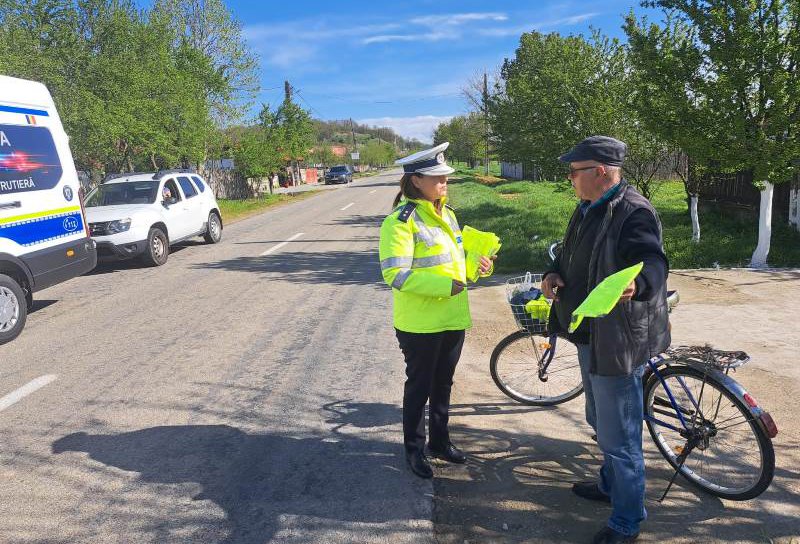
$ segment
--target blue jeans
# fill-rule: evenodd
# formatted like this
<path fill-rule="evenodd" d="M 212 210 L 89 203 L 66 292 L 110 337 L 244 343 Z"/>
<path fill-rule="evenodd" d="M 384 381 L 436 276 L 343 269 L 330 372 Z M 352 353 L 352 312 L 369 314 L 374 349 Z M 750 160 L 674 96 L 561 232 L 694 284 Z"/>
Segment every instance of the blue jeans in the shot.
<path fill-rule="evenodd" d="M 591 352 L 586 345 L 578 345 L 582 372 L 585 366 L 584 384 L 587 394 L 586 418 L 591 426 L 593 418 L 599 446 L 604 453 L 604 461 L 600 471 L 599 489 L 611 497 L 612 514 L 608 521 L 609 527 L 623 534 L 632 535 L 639 532 L 639 524 L 646 519 L 645 498 L 645 471 L 642 447 L 643 413 L 643 403 L 642 376 L 645 369 L 643 364 L 627 376 L 602 376 L 588 372 L 591 362 Z M 589 397 L 593 402 L 593 410 L 589 405 Z"/>

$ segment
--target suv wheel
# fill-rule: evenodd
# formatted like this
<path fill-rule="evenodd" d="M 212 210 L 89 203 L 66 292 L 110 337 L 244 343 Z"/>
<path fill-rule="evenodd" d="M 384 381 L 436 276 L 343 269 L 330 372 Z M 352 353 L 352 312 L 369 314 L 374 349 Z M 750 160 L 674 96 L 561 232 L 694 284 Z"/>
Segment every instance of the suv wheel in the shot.
<path fill-rule="evenodd" d="M 169 245 L 167 236 L 160 228 L 152 227 L 149 232 L 147 242 L 147 247 L 143 254 L 143 259 L 145 263 L 151 266 L 160 266 L 166 263 L 169 255 Z"/>
<path fill-rule="evenodd" d="M 217 213 L 212 211 L 209 215 L 207 225 L 207 230 L 204 236 L 205 241 L 210 244 L 215 244 L 221 241 L 222 235 L 222 223 Z"/>
<path fill-rule="evenodd" d="M 26 321 L 28 310 L 25 293 L 20 285 L 12 278 L 4 274 L 0 274 L 0 345 L 7 343 L 14 339 L 21 333 Z"/>

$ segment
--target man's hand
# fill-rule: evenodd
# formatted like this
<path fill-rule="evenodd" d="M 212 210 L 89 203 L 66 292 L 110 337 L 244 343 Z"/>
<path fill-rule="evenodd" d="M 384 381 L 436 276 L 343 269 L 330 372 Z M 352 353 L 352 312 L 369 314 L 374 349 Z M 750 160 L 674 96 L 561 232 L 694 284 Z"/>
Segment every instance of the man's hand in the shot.
<path fill-rule="evenodd" d="M 458 294 L 464 290 L 465 286 L 465 284 L 457 280 L 452 280 L 451 295 L 452 296 L 454 296 Z"/>
<path fill-rule="evenodd" d="M 493 261 L 497 258 L 496 255 L 491 257 L 481 256 L 479 260 L 479 272 L 481 275 L 488 274 L 491 270 L 493 265 Z"/>
<path fill-rule="evenodd" d="M 546 298 L 558 301 L 560 300 L 555 289 L 560 288 L 565 286 L 564 281 L 558 273 L 550 273 L 542 280 L 542 291 Z"/>
<path fill-rule="evenodd" d="M 635 281 L 632 281 L 626 288 L 623 292 L 620 298 L 620 302 L 624 302 L 629 301 L 635 296 L 636 292 L 636 288 Z"/>

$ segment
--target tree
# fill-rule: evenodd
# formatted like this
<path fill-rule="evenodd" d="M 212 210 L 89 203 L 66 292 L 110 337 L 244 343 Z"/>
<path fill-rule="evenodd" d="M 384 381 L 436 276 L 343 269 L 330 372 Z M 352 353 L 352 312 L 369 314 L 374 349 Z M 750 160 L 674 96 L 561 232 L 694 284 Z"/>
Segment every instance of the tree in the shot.
<path fill-rule="evenodd" d="M 595 32 L 591 40 L 578 36 L 565 37 L 554 33 L 546 35 L 532 32 L 522 35 L 515 57 L 505 61 L 501 69 L 501 78 L 489 100 L 489 111 L 498 154 L 507 160 L 535 163 L 547 177 L 563 175 L 563 166 L 558 163 L 557 157 L 586 136 L 593 134 L 615 135 L 620 124 L 619 115 L 625 111 L 620 106 L 620 79 L 624 76 L 621 47 L 617 41 L 608 39 Z"/>
<path fill-rule="evenodd" d="M 153 7 L 153 13 L 170 21 L 175 31 L 176 48 L 185 45 L 198 52 L 203 61 L 194 65 L 195 74 L 202 82 L 204 96 L 208 100 L 217 124 L 224 125 L 239 117 L 252 103 L 259 89 L 257 59 L 242 36 L 241 24 L 235 19 L 222 0 L 157 0 Z"/>
<path fill-rule="evenodd" d="M 668 15 L 663 26 L 628 17 L 626 31 L 639 58 L 638 65 L 658 82 L 665 83 L 671 78 L 668 106 L 672 106 L 675 117 L 682 120 L 692 132 L 691 124 L 708 133 L 696 135 L 707 144 L 698 150 L 684 148 L 691 159 L 713 159 L 725 169 L 748 171 L 761 191 L 758 243 L 751 260 L 751 266 L 761 267 L 766 265 L 771 236 L 772 191 L 774 184 L 786 181 L 791 177 L 791 160 L 800 156 L 798 129 L 800 118 L 800 6 L 796 0 L 659 0 L 643 2 L 644 6 L 661 8 Z M 667 57 L 661 62 L 652 56 L 658 54 Z"/>
<path fill-rule="evenodd" d="M 279 129 L 274 132 L 281 137 L 279 148 L 285 160 L 289 162 L 295 185 L 299 183 L 298 161 L 304 158 L 311 150 L 316 140 L 314 128 L 308 112 L 287 98 L 283 102 L 276 112 L 274 122 Z"/>
<path fill-rule="evenodd" d="M 484 154 L 484 120 L 482 115 L 473 112 L 467 115 L 455 116 L 450 121 L 440 124 L 434 132 L 434 146 L 449 140 L 448 154 L 452 159 L 469 163 L 470 167 L 474 167 L 478 158 Z"/>
<path fill-rule="evenodd" d="M 100 172 L 158 168 L 195 163 L 201 161 L 212 129 L 209 103 L 204 92 L 211 60 L 184 40 L 179 40 L 170 20 L 155 12 L 139 10 L 131 0 L 32 0 L 23 2 L 6 0 L 0 4 L 0 67 L 4 74 L 43 81 L 52 93 L 71 143 L 78 168 Z"/>
<path fill-rule="evenodd" d="M 360 160 L 361 164 L 365 164 L 373 166 L 385 166 L 393 162 L 396 155 L 395 150 L 393 145 L 387 142 L 373 139 L 367 142 L 360 150 Z"/>

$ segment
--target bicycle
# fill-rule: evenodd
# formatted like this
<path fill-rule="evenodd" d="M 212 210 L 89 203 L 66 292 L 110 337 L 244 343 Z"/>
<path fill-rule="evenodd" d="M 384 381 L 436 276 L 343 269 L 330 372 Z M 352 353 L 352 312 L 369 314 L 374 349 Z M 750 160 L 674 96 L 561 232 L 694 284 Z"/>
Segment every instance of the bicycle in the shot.
<path fill-rule="evenodd" d="M 649 360 L 642 379 L 644 398 L 644 421 L 659 451 L 675 471 L 659 501 L 664 500 L 679 474 L 697 488 L 721 498 L 740 501 L 755 498 L 768 488 L 774 475 L 775 461 L 772 439 L 778 434 L 777 426 L 768 412 L 759 407 L 756 400 L 729 374 L 751 360 L 743 351 L 720 351 L 707 346 L 677 346 Z M 499 342 L 491 355 L 490 369 L 493 380 L 502 392 L 520 403 L 537 406 L 553 406 L 574 399 L 583 392 L 576 347 L 568 341 L 548 333 L 546 320 L 534 318 L 516 304 L 511 304 L 513 314 L 520 328 Z M 542 277 L 536 273 L 507 280 L 506 286 L 509 299 L 523 287 L 540 285 Z M 680 301 L 677 291 L 670 291 L 667 296 L 670 312 Z M 557 249 L 554 244 L 550 249 L 551 259 Z"/>

